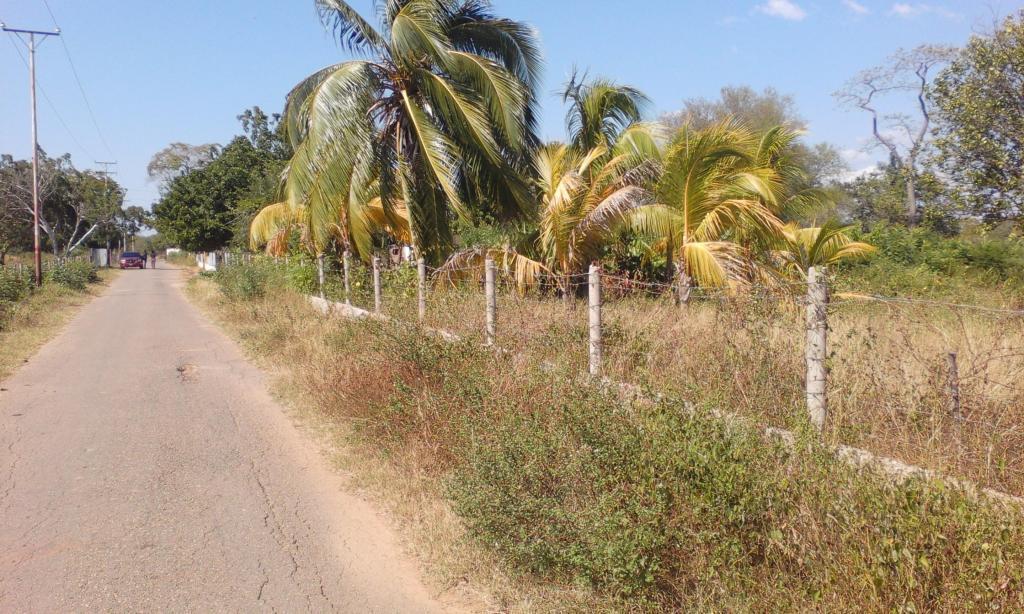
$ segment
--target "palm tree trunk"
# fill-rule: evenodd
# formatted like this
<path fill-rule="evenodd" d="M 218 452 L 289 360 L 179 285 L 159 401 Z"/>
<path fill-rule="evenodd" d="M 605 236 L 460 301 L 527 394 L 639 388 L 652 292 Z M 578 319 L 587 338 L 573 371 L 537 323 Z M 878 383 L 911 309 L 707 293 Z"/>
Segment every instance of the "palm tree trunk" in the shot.
<path fill-rule="evenodd" d="M 567 273 L 562 276 L 561 287 L 563 302 L 566 309 L 571 309 L 572 305 L 572 299 L 571 274 Z"/>

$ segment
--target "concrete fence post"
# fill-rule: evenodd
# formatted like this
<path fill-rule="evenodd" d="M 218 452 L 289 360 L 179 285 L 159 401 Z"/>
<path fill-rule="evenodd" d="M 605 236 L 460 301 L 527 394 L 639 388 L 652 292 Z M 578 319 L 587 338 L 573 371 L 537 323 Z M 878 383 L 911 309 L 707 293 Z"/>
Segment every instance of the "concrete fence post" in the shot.
<path fill-rule="evenodd" d="M 601 376 L 602 350 L 602 308 L 601 285 L 601 271 L 599 265 L 591 264 L 589 270 L 588 314 L 589 318 L 589 371 L 592 376 Z"/>
<path fill-rule="evenodd" d="M 374 293 L 374 312 L 378 314 L 382 313 L 382 291 L 381 284 L 380 257 L 374 256 L 372 260 L 372 270 Z"/>
<path fill-rule="evenodd" d="M 421 323 L 425 321 L 426 315 L 426 264 L 424 258 L 419 258 L 417 262 L 418 276 L 418 318 Z"/>
<path fill-rule="evenodd" d="M 496 269 L 495 262 L 490 258 L 485 259 L 485 284 L 486 306 L 486 345 L 494 345 L 496 342 L 496 328 L 497 310 L 496 287 Z"/>
<path fill-rule="evenodd" d="M 324 287 L 325 283 L 324 258 L 325 258 L 323 253 L 317 255 L 317 265 L 318 285 L 320 298 L 325 298 L 325 291 Z"/>
<path fill-rule="evenodd" d="M 345 299 L 346 304 L 351 305 L 351 280 L 350 276 L 351 266 L 351 256 L 349 250 L 344 250 L 343 255 L 344 283 Z"/>
<path fill-rule="evenodd" d="M 963 418 L 961 407 L 959 378 L 958 365 L 958 357 L 956 352 L 949 352 L 947 355 L 947 380 L 946 384 L 947 392 L 947 401 L 949 414 L 956 422 L 962 422 Z"/>
<path fill-rule="evenodd" d="M 827 270 L 823 267 L 811 267 L 807 272 L 806 338 L 805 352 L 806 364 L 806 399 L 808 415 L 811 422 L 820 432 L 824 430 L 828 412 L 827 401 L 827 370 L 826 363 L 828 350 L 827 341 L 827 307 L 828 303 Z"/>

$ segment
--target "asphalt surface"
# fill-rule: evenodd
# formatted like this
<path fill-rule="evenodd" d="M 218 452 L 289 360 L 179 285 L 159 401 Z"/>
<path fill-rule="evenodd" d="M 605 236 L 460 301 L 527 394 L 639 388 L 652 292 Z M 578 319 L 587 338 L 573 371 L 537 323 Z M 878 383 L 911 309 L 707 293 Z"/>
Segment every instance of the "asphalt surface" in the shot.
<path fill-rule="evenodd" d="M 182 297 L 183 273 L 172 269 L 123 272 L 102 295 L 79 312 L 64 331 L 0 386 L 0 532 L 0 611 L 286 611 L 423 612 L 439 610 L 386 524 L 366 502 L 346 491 L 344 482 L 268 394 L 262 373 L 246 361 L 236 346 Z"/>

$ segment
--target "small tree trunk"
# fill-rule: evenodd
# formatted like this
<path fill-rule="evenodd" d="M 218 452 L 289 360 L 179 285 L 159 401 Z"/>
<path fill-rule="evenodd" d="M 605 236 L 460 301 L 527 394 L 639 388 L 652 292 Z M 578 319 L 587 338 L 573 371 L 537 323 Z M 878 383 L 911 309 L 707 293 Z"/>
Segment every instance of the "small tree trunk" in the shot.
<path fill-rule="evenodd" d="M 916 226 L 919 220 L 919 215 L 916 196 L 916 188 L 915 179 L 912 171 L 908 171 L 906 181 L 906 206 L 907 222 L 910 227 Z"/>

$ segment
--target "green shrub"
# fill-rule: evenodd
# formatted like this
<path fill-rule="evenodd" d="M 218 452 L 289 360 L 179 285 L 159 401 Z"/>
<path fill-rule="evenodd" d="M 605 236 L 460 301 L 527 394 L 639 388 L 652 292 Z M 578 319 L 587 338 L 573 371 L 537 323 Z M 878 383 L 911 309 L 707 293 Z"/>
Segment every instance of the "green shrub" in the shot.
<path fill-rule="evenodd" d="M 300 293 L 310 295 L 318 292 L 318 276 L 315 262 L 307 258 L 297 257 L 293 257 L 286 267 L 286 277 L 288 286 Z"/>
<path fill-rule="evenodd" d="M 270 271 L 268 265 L 231 264 L 219 268 L 214 277 L 225 297 L 237 300 L 249 300 L 263 297 L 266 292 Z"/>
<path fill-rule="evenodd" d="M 6 328 L 10 317 L 17 304 L 27 298 L 31 293 L 33 288 L 30 275 L 26 273 L 19 274 L 12 269 L 2 268 L 0 272 L 0 332 Z"/>
<path fill-rule="evenodd" d="M 0 270 L 0 303 L 6 303 L 11 304 L 16 303 L 24 299 L 31 293 L 32 287 L 31 278 L 29 274 L 25 273 L 19 275 L 15 270 L 5 268 Z"/>
<path fill-rule="evenodd" d="M 46 280 L 73 290 L 83 291 L 89 283 L 94 283 L 99 281 L 98 271 L 90 262 L 75 260 L 53 263 L 46 271 Z"/>
<path fill-rule="evenodd" d="M 343 323 L 333 343 L 363 369 L 344 366 L 345 379 L 321 384 L 333 388 L 366 390 L 366 381 L 392 382 L 371 394 L 349 395 L 332 412 L 360 412 L 361 432 L 374 447 L 397 455 L 410 448 L 427 448 L 450 497 L 471 532 L 515 567 L 550 580 L 577 583 L 602 591 L 628 607 L 756 609 L 769 603 L 782 610 L 834 609 L 870 602 L 870 609 L 910 611 L 1024 607 L 1024 520 L 1018 511 L 1004 510 L 939 483 L 913 482 L 900 486 L 845 465 L 807 439 L 794 451 L 763 439 L 756 429 L 689 412 L 674 401 L 627 406 L 613 391 L 569 375 L 515 366 L 513 359 L 493 356 L 469 343 L 447 344 L 410 327 Z"/>

